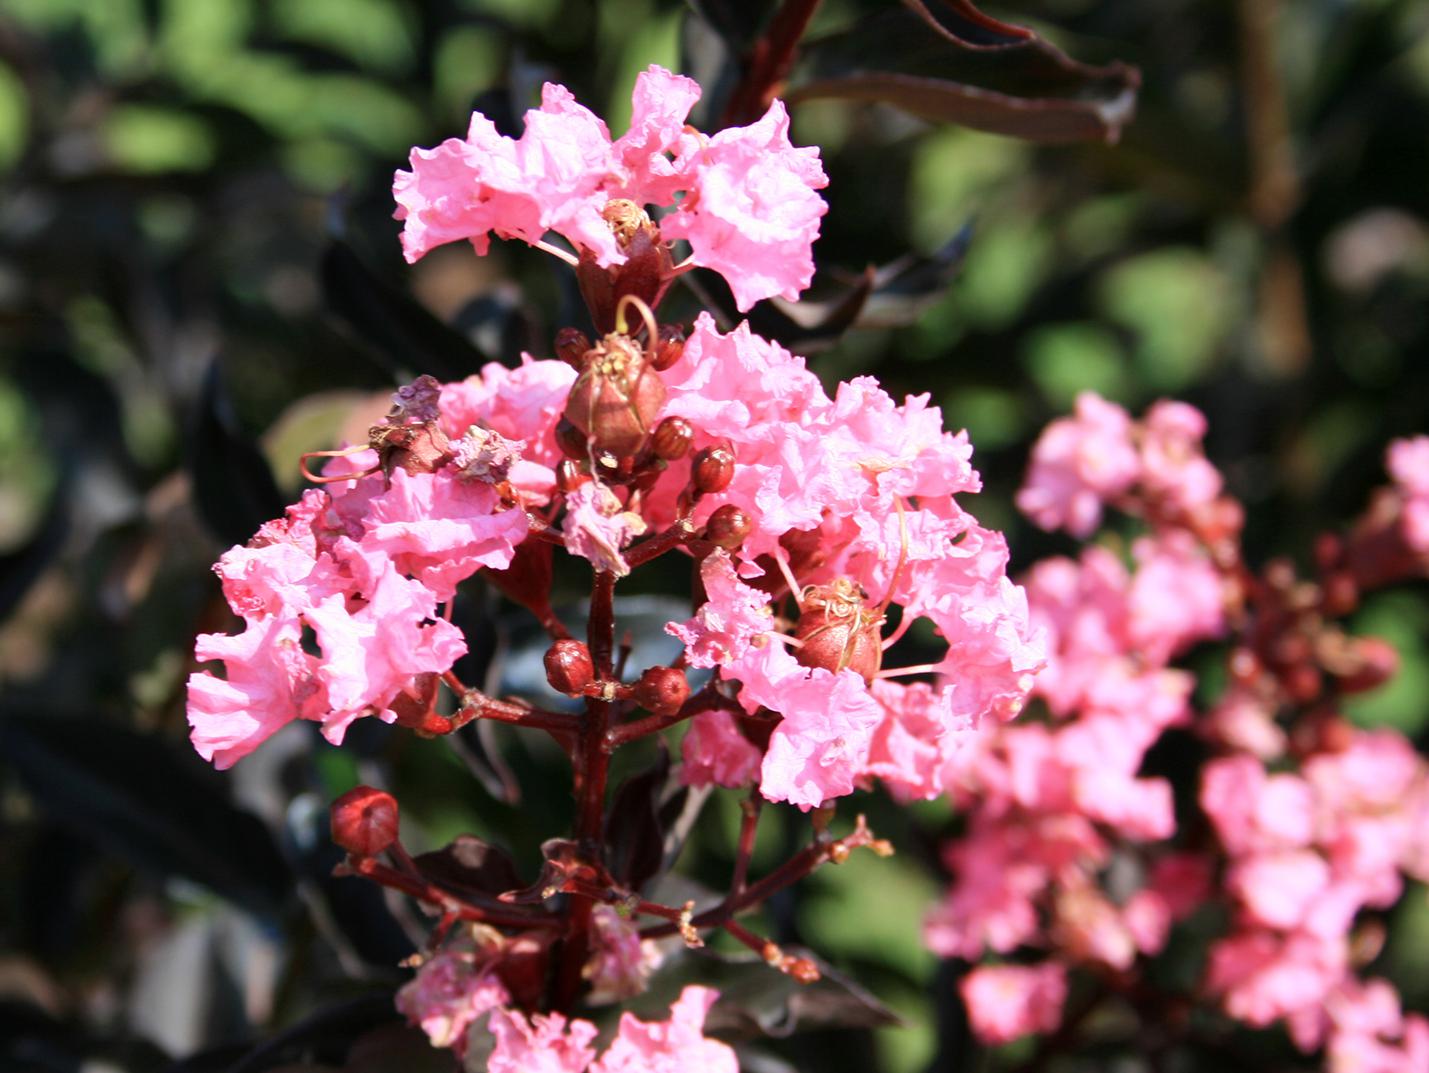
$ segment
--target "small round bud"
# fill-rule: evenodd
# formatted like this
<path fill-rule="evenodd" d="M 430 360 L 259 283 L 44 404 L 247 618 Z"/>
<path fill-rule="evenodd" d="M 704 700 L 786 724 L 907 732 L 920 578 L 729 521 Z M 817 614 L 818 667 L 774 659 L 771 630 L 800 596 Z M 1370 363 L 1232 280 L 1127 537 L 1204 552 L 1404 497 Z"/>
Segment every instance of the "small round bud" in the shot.
<path fill-rule="evenodd" d="M 694 434 L 693 426 L 685 418 L 675 417 L 667 417 L 657 426 L 652 438 L 652 449 L 657 458 L 667 461 L 673 461 L 683 457 L 690 449 Z"/>
<path fill-rule="evenodd" d="M 794 654 L 797 661 L 805 666 L 822 668 L 833 671 L 852 670 L 871 682 L 881 668 L 883 615 L 868 606 L 866 596 L 859 586 L 843 577 L 830 584 L 813 587 L 805 592 L 801 614 L 795 630 L 795 638 L 801 642 Z"/>
<path fill-rule="evenodd" d="M 376 857 L 397 840 L 399 822 L 399 811 L 397 802 L 390 794 L 367 786 L 358 786 L 344 794 L 333 802 L 330 809 L 332 841 L 356 858 Z"/>
<path fill-rule="evenodd" d="M 556 472 L 556 484 L 559 491 L 564 494 L 568 494 L 593 479 L 580 463 L 572 459 L 564 459 L 558 466 Z"/>
<path fill-rule="evenodd" d="M 689 698 L 690 688 L 684 673 L 672 667 L 659 666 L 646 669 L 634 687 L 634 698 L 640 706 L 657 715 L 666 715 L 676 713 Z"/>
<path fill-rule="evenodd" d="M 588 458 L 589 448 L 586 434 L 563 416 L 558 421 L 554 431 L 555 438 L 558 446 L 567 457 L 578 460 Z"/>
<path fill-rule="evenodd" d="M 585 643 L 572 639 L 563 639 L 555 642 L 544 655 L 544 664 L 548 682 L 555 691 L 571 696 L 579 696 L 595 679 L 595 669 L 589 650 Z"/>
<path fill-rule="evenodd" d="M 658 336 L 653 346 L 651 364 L 659 372 L 670 368 L 680 360 L 683 355 L 685 343 L 684 332 L 675 325 L 659 325 Z"/>
<path fill-rule="evenodd" d="M 696 453 L 690 482 L 696 491 L 702 494 L 711 494 L 720 492 L 729 486 L 734 476 L 735 454 L 732 446 L 727 440 Z"/>
<path fill-rule="evenodd" d="M 710 516 L 706 525 L 705 538 L 724 550 L 731 551 L 740 546 L 748 535 L 752 528 L 752 519 L 744 510 L 733 504 L 727 503 L 716 509 Z"/>
<path fill-rule="evenodd" d="M 591 349 L 590 339 L 585 333 L 574 327 L 564 327 L 557 332 L 554 343 L 556 356 L 562 361 L 579 370 L 583 368 L 585 353 Z"/>

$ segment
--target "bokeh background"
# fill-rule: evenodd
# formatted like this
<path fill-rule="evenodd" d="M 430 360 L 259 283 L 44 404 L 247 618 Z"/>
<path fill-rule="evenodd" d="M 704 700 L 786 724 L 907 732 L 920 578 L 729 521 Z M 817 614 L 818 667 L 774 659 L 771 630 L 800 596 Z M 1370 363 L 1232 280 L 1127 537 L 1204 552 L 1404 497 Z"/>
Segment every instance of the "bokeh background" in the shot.
<path fill-rule="evenodd" d="M 695 74 L 720 70 L 719 33 L 747 5 L 656 0 L 2 0 L 0 12 L 0 1067 L 47 1071 L 273 1070 L 290 1055 L 263 1040 L 305 1038 L 316 1055 L 383 1019 L 420 922 L 354 881 L 331 880 L 325 803 L 361 779 L 400 790 L 408 844 L 428 849 L 465 830 L 507 842 L 528 860 L 570 813 L 558 760 L 505 733 L 469 734 L 453 746 L 359 725 L 350 749 L 331 750 L 301 728 L 217 776 L 186 747 L 182 695 L 195 633 L 227 626 L 210 563 L 296 492 L 298 451 L 332 445 L 355 406 L 417 372 L 460 377 L 487 361 L 548 354 L 553 331 L 581 316 L 562 265 L 512 243 L 481 259 L 453 245 L 408 268 L 400 258 L 389 183 L 411 147 L 462 134 L 474 106 L 513 134 L 544 79 L 560 80 L 622 132 L 635 73 L 653 61 Z M 1007 529 L 1017 562 L 1069 547 L 1028 527 L 1009 505 L 1037 430 L 1089 387 L 1136 410 L 1164 394 L 1189 399 L 1210 416 L 1209 452 L 1249 510 L 1249 557 L 1306 556 L 1315 532 L 1349 520 L 1381 477 L 1382 446 L 1429 427 L 1429 5 L 1413 0 L 1030 0 L 992 13 L 1031 25 L 1080 60 L 1140 67 L 1139 109 L 1117 144 L 1044 145 L 913 117 L 885 105 L 810 99 L 794 107 L 795 143 L 820 145 L 831 181 L 808 324 L 762 310 L 828 380 L 875 372 L 895 395 L 929 391 L 953 427 L 968 427 L 988 489 L 972 507 L 986 524 Z M 807 942 L 905 1017 L 907 1028 L 811 1035 L 772 1047 L 798 1069 L 980 1069 L 1017 1063 L 966 1046 L 943 968 L 919 944 L 918 918 L 938 888 L 933 843 L 952 818 L 935 805 L 903 815 L 871 797 L 870 812 L 907 852 L 825 871 L 769 911 L 768 929 Z M 1404 666 L 1395 684 L 1358 702 L 1355 717 L 1424 738 L 1429 702 L 1429 601 L 1423 588 L 1367 602 L 1355 625 L 1396 643 Z M 518 683 L 540 649 L 509 608 L 473 597 L 466 609 L 481 672 Z M 1429 1004 L 1429 916 L 1417 889 L 1394 918 L 1383 964 L 1416 1009 Z M 369 1034 L 350 1068 L 444 1068 L 397 1030 Z M 728 866 L 734 803 L 718 800 L 690 855 L 714 885 Z M 872 0 L 828 0 L 810 32 L 832 35 L 881 5 Z M 883 283 L 848 327 L 836 302 L 871 264 Z M 756 868 L 800 833 L 770 823 Z M 637 625 L 670 618 L 652 597 L 625 609 Z"/>

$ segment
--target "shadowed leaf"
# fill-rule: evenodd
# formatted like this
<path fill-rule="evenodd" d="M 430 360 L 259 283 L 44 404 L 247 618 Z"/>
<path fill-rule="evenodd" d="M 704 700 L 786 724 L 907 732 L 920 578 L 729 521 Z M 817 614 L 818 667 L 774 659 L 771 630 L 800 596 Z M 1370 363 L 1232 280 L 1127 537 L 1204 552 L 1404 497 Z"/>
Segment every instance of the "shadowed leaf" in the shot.
<path fill-rule="evenodd" d="M 194 422 L 192 448 L 189 459 L 195 497 L 201 515 L 211 531 L 225 544 L 239 544 L 248 540 L 264 522 L 282 516 L 286 503 L 276 484 L 267 461 L 257 444 L 241 431 L 221 377 L 218 361 L 213 361 L 206 375 Z"/>

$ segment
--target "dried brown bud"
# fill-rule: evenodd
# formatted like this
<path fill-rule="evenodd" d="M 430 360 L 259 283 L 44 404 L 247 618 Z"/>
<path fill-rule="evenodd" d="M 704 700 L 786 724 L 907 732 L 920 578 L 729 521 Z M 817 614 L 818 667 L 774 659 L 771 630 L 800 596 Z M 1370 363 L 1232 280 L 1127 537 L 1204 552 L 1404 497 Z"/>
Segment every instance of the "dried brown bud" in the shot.
<path fill-rule="evenodd" d="M 699 494 L 711 494 L 721 492 L 730 485 L 734 475 L 735 457 L 732 445 L 727 441 L 722 441 L 697 453 L 694 459 L 691 480 L 692 485 Z"/>
<path fill-rule="evenodd" d="M 330 811 L 332 837 L 334 842 L 354 857 L 363 858 L 375 857 L 395 842 L 398 834 L 399 812 L 396 800 L 388 793 L 366 786 L 359 786 L 344 794 L 332 803 Z"/>
<path fill-rule="evenodd" d="M 705 538 L 717 546 L 726 550 L 733 550 L 741 545 L 752 529 L 752 519 L 744 510 L 733 504 L 724 504 L 715 510 L 709 517 L 705 530 Z"/>
<path fill-rule="evenodd" d="M 652 348 L 652 366 L 659 371 L 669 369 L 679 361 L 683 355 L 685 343 L 684 333 L 680 328 L 674 325 L 661 324 L 658 330 L 658 336 Z"/>
<path fill-rule="evenodd" d="M 555 691 L 571 696 L 579 696 L 595 679 L 595 669 L 588 647 L 582 642 L 572 639 L 563 639 L 555 642 L 545 654 L 544 663 L 548 682 Z"/>
<path fill-rule="evenodd" d="M 646 669 L 634 687 L 634 698 L 640 706 L 657 715 L 667 715 L 676 713 L 689 698 L 690 688 L 684 673 L 672 667 L 660 666 Z"/>
<path fill-rule="evenodd" d="M 583 367 L 585 353 L 591 349 L 590 339 L 583 331 L 573 327 L 564 327 L 557 332 L 554 342 L 555 352 L 558 359 L 579 370 Z"/>
<path fill-rule="evenodd" d="M 652 439 L 652 449 L 657 458 L 667 461 L 673 461 L 683 457 L 687 454 L 692 444 L 694 430 L 689 421 L 679 417 L 667 417 L 657 426 Z"/>

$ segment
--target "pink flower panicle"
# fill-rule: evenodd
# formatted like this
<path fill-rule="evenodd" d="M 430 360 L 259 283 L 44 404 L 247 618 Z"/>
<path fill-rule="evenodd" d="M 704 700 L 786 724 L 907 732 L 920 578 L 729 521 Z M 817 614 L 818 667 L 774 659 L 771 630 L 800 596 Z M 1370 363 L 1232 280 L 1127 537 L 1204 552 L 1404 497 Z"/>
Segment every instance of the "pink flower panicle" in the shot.
<path fill-rule="evenodd" d="M 811 248 L 827 205 L 815 192 L 828 184 L 815 148 L 794 148 L 788 137 L 789 120 L 782 102 L 775 101 L 762 119 L 747 127 L 727 129 L 707 138 L 684 123 L 701 90 L 693 81 L 653 65 L 637 77 L 631 130 L 613 141 L 603 121 L 577 103 L 566 88 L 547 83 L 540 107 L 527 112 L 521 138 L 506 138 L 480 113 L 473 114 L 466 139 L 449 139 L 434 149 L 413 149 L 409 171 L 397 171 L 394 184 L 405 254 L 412 263 L 440 244 L 466 239 L 483 255 L 491 234 L 537 244 L 552 230 L 604 267 L 622 263 L 626 257 L 604 212 L 613 200 L 669 209 L 659 226 L 667 238 L 688 241 L 691 264 L 710 268 L 727 278 L 741 311 L 774 294 L 794 300 L 813 278 Z"/>

